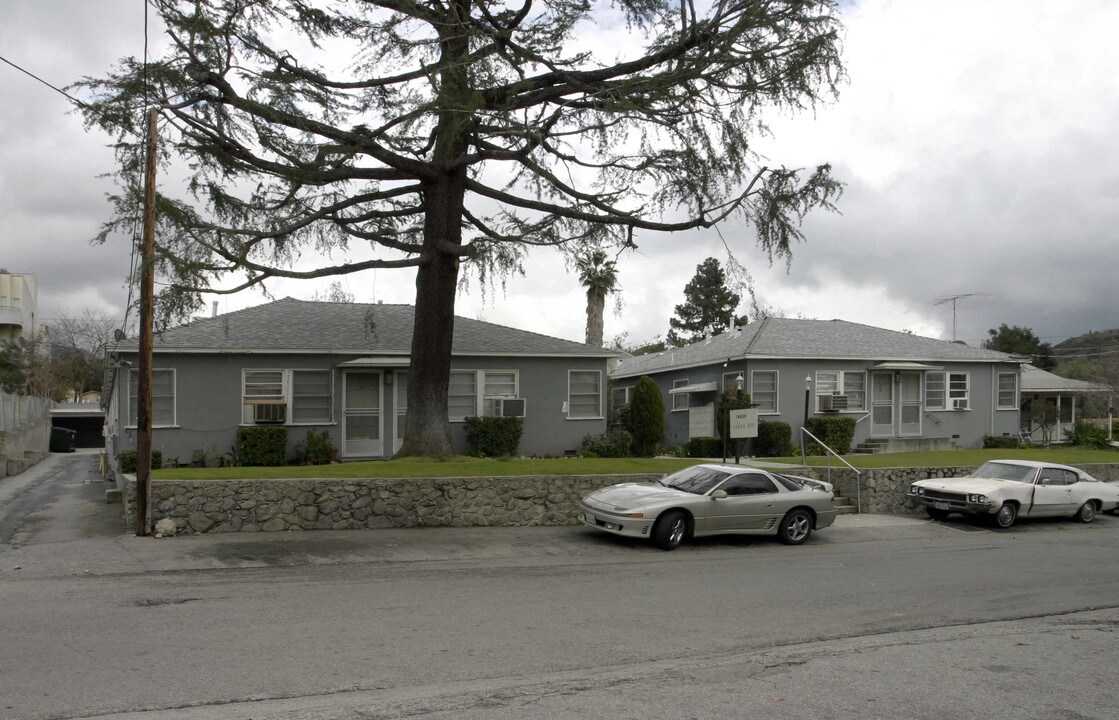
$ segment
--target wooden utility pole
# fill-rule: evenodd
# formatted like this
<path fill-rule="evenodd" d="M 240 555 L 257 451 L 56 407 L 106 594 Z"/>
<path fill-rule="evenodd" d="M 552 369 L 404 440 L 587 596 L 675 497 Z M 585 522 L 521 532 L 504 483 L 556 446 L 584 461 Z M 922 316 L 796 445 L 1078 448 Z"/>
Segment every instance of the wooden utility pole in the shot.
<path fill-rule="evenodd" d="M 151 109 L 148 115 L 148 132 L 146 162 L 140 290 L 140 312 L 137 417 L 137 459 L 136 536 L 147 536 L 151 533 L 150 510 L 150 488 L 152 433 L 152 377 L 154 290 L 154 267 L 156 151 L 156 140 L 158 109 Z"/>

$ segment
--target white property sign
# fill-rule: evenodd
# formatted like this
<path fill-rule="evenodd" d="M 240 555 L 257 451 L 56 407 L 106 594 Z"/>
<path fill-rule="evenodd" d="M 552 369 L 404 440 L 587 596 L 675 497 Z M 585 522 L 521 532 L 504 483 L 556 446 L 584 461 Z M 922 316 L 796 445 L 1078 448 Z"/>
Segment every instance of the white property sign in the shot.
<path fill-rule="evenodd" d="M 708 438 L 715 437 L 715 410 L 713 405 L 698 407 L 693 407 L 689 409 L 689 438 Z"/>
<path fill-rule="evenodd" d="M 749 409 L 731 410 L 729 422 L 730 423 L 729 434 L 729 438 L 752 438 L 758 436 L 758 408 Z"/>

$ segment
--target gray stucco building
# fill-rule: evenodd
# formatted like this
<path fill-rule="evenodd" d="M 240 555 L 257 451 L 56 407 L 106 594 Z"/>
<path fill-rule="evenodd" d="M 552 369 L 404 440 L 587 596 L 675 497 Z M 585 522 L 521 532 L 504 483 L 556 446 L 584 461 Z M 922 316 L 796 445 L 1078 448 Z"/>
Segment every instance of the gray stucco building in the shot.
<path fill-rule="evenodd" d="M 307 429 L 327 430 L 342 459 L 389 458 L 399 447 L 403 437 L 414 306 L 307 302 L 289 298 L 173 328 L 155 338 L 153 350 L 153 448 L 185 464 L 201 453 L 212 459 L 231 451 L 238 426 L 277 425 L 289 427 L 289 450 L 305 438 Z M 525 417 L 520 452 L 527 455 L 560 455 L 579 449 L 583 436 L 605 432 L 607 363 L 616 353 L 584 344 L 456 316 L 449 393 L 449 417 L 455 450 L 467 453 L 464 417 L 501 414 Z M 135 429 L 138 347 L 134 340 L 122 342 L 112 353 L 113 369 L 106 398 L 107 449 L 111 458 L 120 450 L 135 448 Z"/>
<path fill-rule="evenodd" d="M 1018 435 L 1022 366 L 1029 358 L 838 320 L 825 321 L 779 318 L 767 318 L 690 345 L 654 354 L 624 358 L 611 369 L 613 407 L 625 405 L 639 376 L 648 375 L 657 382 L 664 396 L 667 419 L 665 446 L 685 444 L 698 427 L 702 433 L 714 428 L 706 419 L 719 391 L 740 379 L 758 409 L 760 420 L 783 421 L 792 426 L 795 443 L 808 416 L 820 413 L 839 413 L 856 418 L 855 442 L 887 441 L 893 449 L 932 447 L 981 448 L 984 435 Z"/>

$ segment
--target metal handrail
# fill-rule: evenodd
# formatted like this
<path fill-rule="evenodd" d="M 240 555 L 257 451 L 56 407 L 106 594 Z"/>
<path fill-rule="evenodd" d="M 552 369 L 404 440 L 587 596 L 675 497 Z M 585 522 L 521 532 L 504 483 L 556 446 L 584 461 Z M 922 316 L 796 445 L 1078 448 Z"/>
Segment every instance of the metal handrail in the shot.
<path fill-rule="evenodd" d="M 830 457 L 833 455 L 856 474 L 856 492 L 857 512 L 861 513 L 861 471 L 843 459 L 840 455 L 803 426 L 800 429 L 801 435 L 802 465 L 807 466 L 807 461 L 805 435 L 812 438 L 815 442 L 825 449 L 827 462 L 827 473 L 828 481 L 831 481 L 831 470 Z"/>

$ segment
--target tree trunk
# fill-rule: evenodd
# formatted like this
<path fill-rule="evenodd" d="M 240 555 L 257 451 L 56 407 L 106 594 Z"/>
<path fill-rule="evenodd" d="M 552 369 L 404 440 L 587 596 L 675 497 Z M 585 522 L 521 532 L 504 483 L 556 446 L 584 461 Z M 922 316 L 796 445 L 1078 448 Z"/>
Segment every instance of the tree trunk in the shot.
<path fill-rule="evenodd" d="M 605 294 L 596 288 L 587 289 L 587 320 L 585 338 L 586 344 L 602 348 L 603 342 L 604 322 Z"/>
<path fill-rule="evenodd" d="M 462 246 L 462 229 L 467 175 L 465 166 L 455 162 L 467 152 L 474 114 L 461 107 L 469 97 L 469 79 L 462 59 L 470 52 L 468 34 L 457 31 L 469 20 L 470 0 L 456 0 L 447 8 L 448 23 L 441 33 L 441 56 L 449 62 L 440 72 L 439 104 L 443 107 L 436 130 L 432 159 L 434 167 L 445 169 L 437 178 L 424 183 L 424 262 L 419 266 L 416 278 L 416 300 L 408 386 L 408 404 L 403 442 L 397 456 L 450 456 L 454 454 L 448 418 L 448 394 L 459 259 L 454 251 Z"/>
<path fill-rule="evenodd" d="M 447 397 L 449 382 L 459 261 L 458 257 L 438 249 L 439 240 L 461 246 L 461 222 L 465 189 L 465 173 L 460 173 L 450 182 L 442 183 L 430 189 L 425 198 L 425 251 L 431 260 L 419 266 L 416 278 L 416 299 L 408 385 L 408 403 L 403 444 L 396 456 L 454 456 L 449 429 Z"/>

